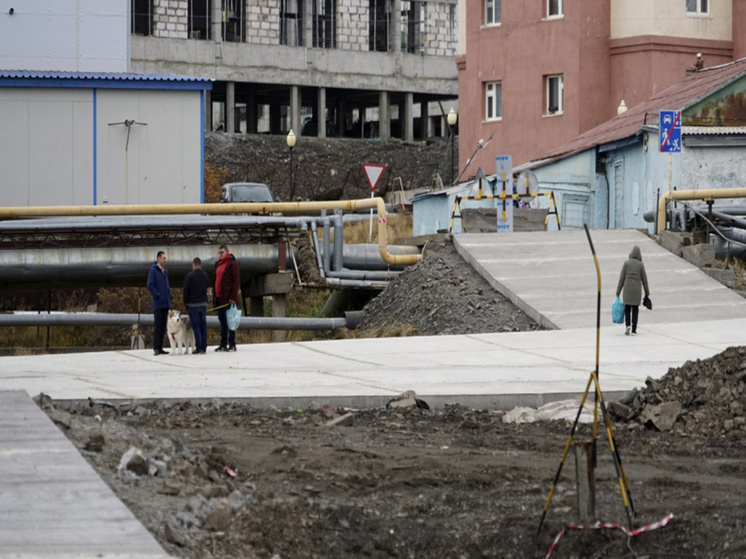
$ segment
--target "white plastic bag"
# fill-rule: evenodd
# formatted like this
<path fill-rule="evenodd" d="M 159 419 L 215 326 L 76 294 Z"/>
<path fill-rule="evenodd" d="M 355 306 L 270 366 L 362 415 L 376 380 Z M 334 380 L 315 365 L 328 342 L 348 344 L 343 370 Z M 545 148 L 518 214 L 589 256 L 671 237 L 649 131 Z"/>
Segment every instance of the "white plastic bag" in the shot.
<path fill-rule="evenodd" d="M 240 323 L 241 315 L 241 310 L 236 307 L 235 303 L 231 303 L 230 307 L 227 309 L 226 313 L 227 323 L 229 330 L 234 331 L 238 329 Z"/>

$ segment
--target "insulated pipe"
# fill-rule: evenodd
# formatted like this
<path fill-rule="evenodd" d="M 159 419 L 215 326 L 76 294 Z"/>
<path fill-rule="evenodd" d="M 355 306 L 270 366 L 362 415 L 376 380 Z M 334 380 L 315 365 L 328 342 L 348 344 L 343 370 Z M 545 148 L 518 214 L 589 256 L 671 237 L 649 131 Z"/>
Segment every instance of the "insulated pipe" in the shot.
<path fill-rule="evenodd" d="M 0 207 L 0 219 L 28 217 L 62 216 L 146 215 L 203 214 L 234 214 L 247 213 L 260 214 L 283 213 L 313 213 L 329 210 L 339 209 L 345 211 L 354 211 L 377 208 L 378 220 L 379 250 L 383 260 L 392 265 L 411 265 L 420 261 L 421 255 L 390 255 L 388 249 L 385 203 L 381 197 L 370 198 L 340 201 L 248 203 L 169 204 L 131 205 L 65 206 L 11 207 Z"/>
<path fill-rule="evenodd" d="M 154 317 L 152 313 L 132 314 L 80 313 L 25 313 L 21 314 L 0 314 L 0 327 L 15 326 L 129 326 L 137 324 L 148 326 L 153 325 Z M 239 329 L 274 330 L 307 330 L 324 331 L 348 327 L 348 318 L 342 318 L 253 317 L 241 317 Z M 207 316 L 207 324 L 208 328 L 219 328 L 218 316 Z M 354 316 L 349 319 L 354 321 Z"/>
<path fill-rule="evenodd" d="M 694 200 L 699 199 L 703 200 L 725 198 L 742 198 L 746 197 L 746 188 L 726 188 L 723 189 L 687 190 L 671 191 L 663 193 L 658 205 L 658 224 L 656 233 L 660 233 L 665 228 L 666 222 L 666 207 L 669 200 Z"/>
<path fill-rule="evenodd" d="M 335 271 L 341 271 L 343 267 L 343 227 L 342 212 L 336 209 L 333 217 L 334 225 L 334 248 L 332 264 L 332 269 Z"/>

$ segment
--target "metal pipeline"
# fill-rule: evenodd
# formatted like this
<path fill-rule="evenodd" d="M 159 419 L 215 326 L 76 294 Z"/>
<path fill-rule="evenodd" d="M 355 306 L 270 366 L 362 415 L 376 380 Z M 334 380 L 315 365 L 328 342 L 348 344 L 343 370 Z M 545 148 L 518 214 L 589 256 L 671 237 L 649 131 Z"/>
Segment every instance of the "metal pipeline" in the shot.
<path fill-rule="evenodd" d="M 21 314 L 0 314 L 0 327 L 17 326 L 129 326 L 137 324 L 148 326 L 153 325 L 154 319 L 153 315 L 148 313 L 140 314 L 72 313 L 23 313 Z M 359 317 L 352 316 L 348 317 L 326 318 L 268 317 L 241 317 L 239 329 L 262 330 L 304 330 L 325 331 L 348 327 L 352 330 L 359 321 Z M 219 322 L 217 316 L 207 316 L 207 328 L 219 328 Z"/>
<path fill-rule="evenodd" d="M 130 205 L 66 206 L 10 207 L 0 207 L 0 219 L 58 216 L 62 217 L 79 216 L 144 215 L 209 214 L 254 214 L 291 213 L 296 214 L 313 213 L 338 209 L 345 211 L 355 211 L 369 209 L 377 209 L 378 215 L 379 252 L 384 261 L 393 265 L 411 265 L 420 261 L 421 255 L 393 255 L 389 253 L 387 232 L 385 203 L 381 197 L 341 201 L 249 203 L 170 204 Z"/>
<path fill-rule="evenodd" d="M 671 191 L 663 193 L 658 204 L 658 224 L 656 233 L 660 233 L 666 227 L 666 206 L 670 200 L 704 200 L 726 198 L 742 198 L 746 197 L 746 188 L 726 188 L 722 189 L 686 190 Z"/>

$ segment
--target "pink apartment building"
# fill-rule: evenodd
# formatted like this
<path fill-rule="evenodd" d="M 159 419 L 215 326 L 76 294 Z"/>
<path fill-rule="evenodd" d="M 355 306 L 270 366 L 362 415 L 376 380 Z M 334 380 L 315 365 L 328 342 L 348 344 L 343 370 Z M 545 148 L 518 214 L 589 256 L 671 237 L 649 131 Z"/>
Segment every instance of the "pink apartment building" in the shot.
<path fill-rule="evenodd" d="M 462 178 L 472 177 L 480 165 L 488 175 L 495 172 L 494 156 L 501 154 L 512 155 L 514 167 L 539 158 L 551 149 L 608 120 L 617 114 L 621 103 L 630 108 L 683 78 L 696 67 L 699 52 L 703 66 L 708 67 L 746 57 L 746 0 L 524 0 L 503 2 L 499 0 L 466 0 L 461 6 L 458 56 L 459 96 L 460 169 L 473 154 L 479 141 L 491 138 Z"/>

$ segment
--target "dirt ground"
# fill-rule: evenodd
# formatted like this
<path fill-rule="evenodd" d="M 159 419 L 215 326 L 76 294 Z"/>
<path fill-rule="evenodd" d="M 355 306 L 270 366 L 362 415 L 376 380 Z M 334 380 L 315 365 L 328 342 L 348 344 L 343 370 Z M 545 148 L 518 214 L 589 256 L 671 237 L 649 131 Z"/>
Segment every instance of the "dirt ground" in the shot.
<path fill-rule="evenodd" d="M 400 408 L 355 410 L 329 407 L 322 400 L 305 409 L 254 409 L 245 404 L 215 401 L 93 404 L 56 402 L 40 395 L 39 402 L 112 489 L 174 557 L 217 557 L 273 559 L 351 557 L 513 558 L 544 557 L 563 528 L 578 521 L 575 444 L 561 460 L 573 426 L 568 422 L 506 423 L 506 410 L 476 410 L 457 405 L 442 409 Z M 551 557 L 570 558 L 742 557 L 746 555 L 746 444 L 746 348 L 740 347 L 707 360 L 687 363 L 608 407 L 615 441 L 630 493 L 626 508 L 603 420 L 598 423 L 596 485 L 596 519 L 628 527 L 628 509 L 635 530 L 674 516 L 665 526 L 629 538 L 621 529 L 566 530 Z M 419 333 L 465 333 L 536 329 L 536 324 L 488 289 L 479 275 L 464 267 L 450 242 L 431 245 L 423 262 L 400 276 L 367 309 L 363 324 L 374 329 L 382 325 L 415 324 Z M 592 439 L 591 425 L 580 424 L 572 439 L 575 443 Z M 402 308 L 402 293 L 418 293 L 422 304 Z M 555 476 L 561 468 L 541 532 L 537 531 Z"/>

